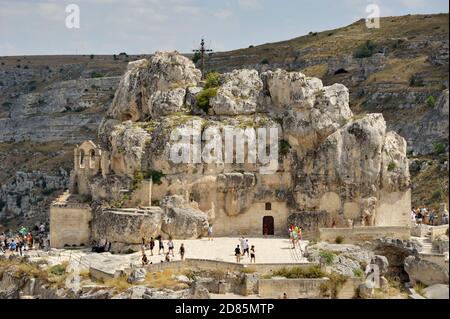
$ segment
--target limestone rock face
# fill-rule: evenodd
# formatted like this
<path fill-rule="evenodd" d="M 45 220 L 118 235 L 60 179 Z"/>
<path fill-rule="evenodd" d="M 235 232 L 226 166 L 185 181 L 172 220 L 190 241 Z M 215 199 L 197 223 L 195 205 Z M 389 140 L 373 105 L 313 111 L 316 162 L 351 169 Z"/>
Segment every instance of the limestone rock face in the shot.
<path fill-rule="evenodd" d="M 156 116 L 160 115 L 159 111 L 164 108 L 164 113 L 177 112 L 184 102 L 185 90 L 188 86 L 195 86 L 200 80 L 201 76 L 200 71 L 196 69 L 192 61 L 174 52 L 168 53 L 157 52 L 150 60 L 141 60 L 130 63 L 126 73 L 122 78 L 110 109 L 107 115 L 112 118 L 120 120 L 131 120 L 135 121 L 142 120 L 150 116 Z"/>
<path fill-rule="evenodd" d="M 154 116 L 162 116 L 167 115 L 181 111 L 184 105 L 186 93 L 185 89 L 181 88 L 177 88 L 169 91 L 158 91 L 150 97 L 150 105 L 152 105 L 152 112 Z"/>
<path fill-rule="evenodd" d="M 216 96 L 210 98 L 208 114 L 196 105 L 196 97 L 201 90 L 200 73 L 188 59 L 174 53 L 158 53 L 150 59 L 131 63 L 127 72 L 123 77 L 113 103 L 99 129 L 99 139 L 108 173 L 90 178 L 93 199 L 112 202 L 120 199 L 120 189 L 131 189 L 136 173 L 162 173 L 163 178 L 152 186 L 152 200 L 161 202 L 163 214 L 159 223 L 163 234 L 179 238 L 197 238 L 203 235 L 209 222 L 214 223 L 216 234 L 227 235 L 231 232 L 228 223 L 236 221 L 236 233 L 262 234 L 263 218 L 270 224 L 270 216 L 274 217 L 274 234 L 285 233 L 288 217 L 295 212 L 311 212 L 311 216 L 297 219 L 306 223 L 305 234 L 316 232 L 319 226 L 343 225 L 390 226 L 406 225 L 409 220 L 408 194 L 410 182 L 405 139 L 387 130 L 382 114 L 370 114 L 355 119 L 349 107 L 349 90 L 340 83 L 324 87 L 320 79 L 307 77 L 303 73 L 278 70 L 259 73 L 255 70 L 236 70 L 222 75 Z M 275 129 L 278 134 L 276 168 L 268 174 L 263 169 L 268 168 L 259 161 L 264 153 L 249 146 L 260 139 L 258 128 Z M 244 155 L 243 163 L 237 160 L 238 146 L 233 145 L 234 158 L 229 161 L 226 157 L 226 133 L 229 129 L 247 134 L 239 152 Z M 196 130 L 201 138 L 189 137 L 189 141 L 198 140 L 199 144 L 179 146 L 172 138 L 179 133 L 190 135 Z M 164 199 L 174 195 L 183 196 L 189 203 Z M 108 181 L 114 182 L 110 195 L 106 192 Z M 257 153 L 257 162 L 250 162 L 248 156 Z M 217 147 L 212 147 L 209 138 L 218 139 Z M 350 258 L 346 272 L 350 273 L 352 265 Z M 120 176 L 116 181 L 110 176 Z"/>
<path fill-rule="evenodd" d="M 150 138 L 149 134 L 141 128 L 134 126 L 131 120 L 123 123 L 116 125 L 110 133 L 108 142 L 109 142 L 111 154 L 111 168 L 116 172 L 132 177 L 136 170 L 140 170 L 143 157 L 145 154 L 145 147 L 147 142 Z"/>
<path fill-rule="evenodd" d="M 147 238 L 151 236 L 155 237 L 161 233 L 161 223 L 163 212 L 160 208 L 156 207 L 143 210 L 134 209 L 128 210 L 99 210 L 95 212 L 92 224 L 92 238 L 98 241 L 103 240 L 107 240 L 113 243 L 122 243 L 139 245 L 142 241 L 142 238 Z"/>
<path fill-rule="evenodd" d="M 356 197 L 368 199 L 380 197 L 379 190 L 385 187 L 390 191 L 405 191 L 409 184 L 409 173 L 404 140 L 397 135 L 386 131 L 386 124 L 381 114 L 370 114 L 363 118 L 349 123 L 332 134 L 313 152 L 308 154 L 302 161 L 302 169 L 297 172 L 299 178 L 297 190 L 301 192 L 306 205 L 311 205 L 311 210 L 318 203 L 306 196 L 315 193 L 325 194 L 330 191 L 340 194 L 344 194 L 345 200 L 352 202 Z M 315 172 L 316 176 L 310 176 Z"/>
<path fill-rule="evenodd" d="M 282 118 L 285 137 L 301 154 L 316 147 L 328 136 L 345 124 L 353 115 L 349 107 L 349 93 L 347 88 L 339 83 L 325 88 L 318 78 L 308 78 L 301 73 L 278 70 L 274 72 L 270 71 L 262 74 L 267 92 L 270 94 L 271 102 L 275 108 L 279 111 Z"/>
<path fill-rule="evenodd" d="M 410 256 L 405 259 L 404 266 L 405 270 L 408 274 L 411 282 L 413 283 L 420 282 L 428 286 L 436 284 L 449 284 L 449 276 L 448 271 L 439 265 L 429 261 L 414 256 Z"/>
<path fill-rule="evenodd" d="M 436 143 L 441 143 L 444 145 L 448 145 L 449 128 L 449 123 L 448 119 L 449 115 L 449 92 L 448 89 L 443 91 L 437 100 L 435 106 L 427 112 L 425 114 L 418 122 L 410 122 L 400 123 L 392 127 L 407 140 L 409 149 L 416 154 L 429 154 L 433 152 L 433 145 Z"/>
<path fill-rule="evenodd" d="M 201 211 L 190 206 L 182 196 L 169 196 L 165 197 L 161 205 L 164 211 L 164 217 L 163 217 L 161 230 L 166 234 L 175 238 L 192 239 L 200 238 L 202 236 L 206 235 L 208 227 L 208 216 Z"/>
<path fill-rule="evenodd" d="M 449 285 L 437 284 L 428 287 L 424 289 L 424 293 L 426 298 L 429 299 L 443 299 L 448 300 L 449 298 Z"/>
<path fill-rule="evenodd" d="M 250 115 L 255 113 L 261 93 L 263 85 L 261 78 L 256 70 L 247 70 L 236 70 L 230 73 L 224 74 L 221 79 L 222 83 L 215 97 L 211 99 L 210 104 L 215 115 Z"/>

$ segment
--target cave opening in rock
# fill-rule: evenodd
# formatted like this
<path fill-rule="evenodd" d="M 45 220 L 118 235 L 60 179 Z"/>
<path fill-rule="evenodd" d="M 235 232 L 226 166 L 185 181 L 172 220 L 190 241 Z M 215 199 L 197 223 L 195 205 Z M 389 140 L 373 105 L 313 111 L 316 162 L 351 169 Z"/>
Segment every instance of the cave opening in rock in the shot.
<path fill-rule="evenodd" d="M 341 74 L 345 74 L 349 73 L 346 69 L 342 68 L 338 69 L 337 72 L 336 70 L 334 74 L 337 75 Z"/>

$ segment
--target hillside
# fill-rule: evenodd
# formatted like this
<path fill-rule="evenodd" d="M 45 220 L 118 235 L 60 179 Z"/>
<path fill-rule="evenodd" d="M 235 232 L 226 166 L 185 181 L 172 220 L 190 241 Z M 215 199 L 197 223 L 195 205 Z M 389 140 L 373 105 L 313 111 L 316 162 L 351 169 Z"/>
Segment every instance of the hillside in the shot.
<path fill-rule="evenodd" d="M 291 40 L 227 52 L 216 53 L 206 60 L 206 69 L 224 72 L 237 68 L 254 68 L 261 71 L 278 68 L 301 71 L 308 75 L 322 78 L 327 85 L 337 82 L 345 84 L 351 90 L 350 106 L 356 115 L 380 111 L 385 117 L 389 127 L 406 138 L 409 145 L 413 183 L 413 205 L 437 205 L 441 202 L 448 202 L 448 21 L 448 14 L 382 18 L 380 29 L 367 29 L 363 20 L 336 30 L 317 32 Z M 120 77 L 124 72 L 128 62 L 147 56 L 87 56 L 42 56 L 0 57 L 0 225 L 20 224 L 25 216 L 29 224 L 46 219 L 48 203 L 68 185 L 74 145 L 85 139 L 96 139 L 97 128 L 111 102 Z"/>

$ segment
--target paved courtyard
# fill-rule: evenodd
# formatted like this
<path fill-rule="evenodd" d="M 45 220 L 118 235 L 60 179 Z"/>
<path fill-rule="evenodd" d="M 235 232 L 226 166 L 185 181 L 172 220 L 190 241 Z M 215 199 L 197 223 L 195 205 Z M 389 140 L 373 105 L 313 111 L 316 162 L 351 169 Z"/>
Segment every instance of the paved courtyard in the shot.
<path fill-rule="evenodd" d="M 181 260 L 178 252 L 182 242 L 186 248 L 185 258 L 203 259 L 214 260 L 229 262 L 235 262 L 234 250 L 238 244 L 240 245 L 239 237 L 227 237 L 223 238 L 214 238 L 213 242 L 207 239 L 189 240 L 174 240 L 175 248 L 175 256 L 174 260 Z M 301 257 L 299 249 L 292 250 L 289 239 L 285 238 L 248 238 L 250 247 L 254 244 L 256 255 L 256 263 L 288 263 L 307 262 L 306 258 Z M 157 247 L 155 247 L 154 256 L 148 256 L 153 263 L 160 262 L 163 257 L 158 255 Z M 250 264 L 250 258 L 246 256 L 241 258 L 241 263 L 246 264 Z M 308 242 L 303 240 L 302 245 L 303 251 Z M 167 241 L 164 241 L 165 247 L 167 247 Z M 151 254 L 148 250 L 147 254 Z"/>

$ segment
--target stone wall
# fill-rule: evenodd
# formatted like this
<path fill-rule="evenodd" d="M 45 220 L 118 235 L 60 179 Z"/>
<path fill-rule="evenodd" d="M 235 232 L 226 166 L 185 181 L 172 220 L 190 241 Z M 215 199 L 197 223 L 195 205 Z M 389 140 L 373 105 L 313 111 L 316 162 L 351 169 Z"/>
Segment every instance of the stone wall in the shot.
<path fill-rule="evenodd" d="M 226 271 L 240 271 L 247 269 L 263 274 L 272 274 L 276 271 L 286 268 L 309 268 L 318 265 L 314 263 L 297 263 L 261 264 L 257 264 L 247 265 L 235 263 L 211 260 L 199 259 L 187 259 L 184 261 L 175 261 L 167 263 L 154 264 L 146 266 L 146 270 L 149 272 L 156 272 L 169 269 L 176 271 L 182 271 L 187 269 L 202 270 L 212 270 L 210 269 Z"/>
<path fill-rule="evenodd" d="M 52 248 L 62 248 L 67 245 L 70 246 L 75 246 L 88 245 L 90 242 L 90 222 L 92 218 L 91 210 L 89 206 L 80 204 L 68 204 L 64 205 L 53 205 L 50 209 L 50 243 Z"/>
<path fill-rule="evenodd" d="M 404 226 L 410 224 L 411 200 L 411 190 L 409 189 L 404 192 L 394 192 L 390 193 L 386 192 L 381 192 L 380 199 L 380 205 L 377 209 L 376 214 L 376 226 Z"/>
<path fill-rule="evenodd" d="M 289 213 L 289 210 L 286 203 L 282 202 L 271 202 L 271 211 L 266 210 L 265 203 L 258 202 L 252 204 L 250 208 L 243 214 L 240 214 L 236 216 L 230 216 L 222 211 L 216 213 L 214 224 L 214 231 L 216 236 L 246 235 L 259 236 L 263 236 L 263 218 L 266 216 L 272 216 L 274 219 L 274 230 L 276 236 L 285 236 L 287 232 L 287 221 Z"/>
<path fill-rule="evenodd" d="M 448 235 L 449 226 L 448 224 L 446 225 L 436 226 L 431 228 L 431 240 L 433 241 L 437 239 L 439 237 L 443 235 Z"/>
<path fill-rule="evenodd" d="M 213 270 L 224 271 L 237 272 L 245 270 L 251 270 L 259 273 L 263 275 L 267 274 L 270 275 L 279 270 L 286 268 L 308 268 L 319 265 L 315 263 L 310 263 L 262 264 L 256 264 L 248 265 L 221 261 L 200 259 L 189 259 L 189 258 L 184 261 L 174 261 L 147 265 L 145 268 L 147 272 L 151 273 L 169 270 L 176 272 L 182 272 L 186 270 L 207 271 Z M 103 268 L 91 265 L 90 270 L 91 276 L 96 279 L 102 280 L 120 277 L 122 272 L 115 269 L 107 268 Z"/>
<path fill-rule="evenodd" d="M 377 226 L 373 227 L 365 227 L 343 228 L 320 228 L 320 239 L 324 241 L 334 242 L 338 236 L 344 239 L 343 243 L 355 243 L 367 241 L 371 241 L 377 239 L 387 237 L 392 238 L 396 238 L 406 240 L 410 238 L 410 228 L 404 226 L 380 227 Z"/>
<path fill-rule="evenodd" d="M 321 297 L 321 286 L 329 281 L 328 277 L 322 279 L 260 279 L 258 283 L 258 294 L 261 298 L 272 299 L 272 298 L 279 299 L 283 298 L 285 292 L 288 299 L 317 299 Z"/>

